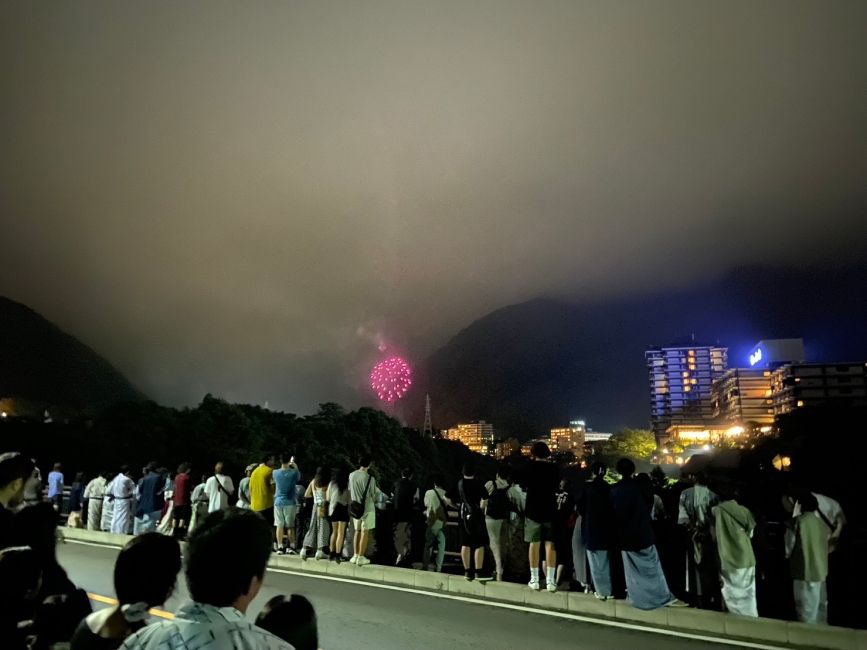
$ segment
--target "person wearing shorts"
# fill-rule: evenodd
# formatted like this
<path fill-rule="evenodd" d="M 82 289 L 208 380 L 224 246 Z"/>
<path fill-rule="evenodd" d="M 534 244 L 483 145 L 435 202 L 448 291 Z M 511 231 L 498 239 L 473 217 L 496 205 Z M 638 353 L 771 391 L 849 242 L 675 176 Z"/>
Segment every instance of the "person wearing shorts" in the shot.
<path fill-rule="evenodd" d="M 274 525 L 276 530 L 277 554 L 295 554 L 295 526 L 298 507 L 297 486 L 301 477 L 300 471 L 294 460 L 294 456 L 285 452 L 281 457 L 281 468 L 273 471 L 273 481 L 275 490 L 274 503 Z"/>
<path fill-rule="evenodd" d="M 264 457 L 263 462 L 256 467 L 250 476 L 249 486 L 250 498 L 250 509 L 265 519 L 270 524 L 275 521 L 274 512 L 274 492 L 273 469 L 277 463 L 276 458 L 273 454 L 269 454 Z"/>
<path fill-rule="evenodd" d="M 350 498 L 352 502 L 364 503 L 364 515 L 360 518 L 352 518 L 354 528 L 353 549 L 353 556 L 349 561 L 359 566 L 369 564 L 370 560 L 365 556 L 371 533 L 376 527 L 376 518 L 375 501 L 378 490 L 376 481 L 369 473 L 371 462 L 370 456 L 363 456 L 359 462 L 359 468 L 350 474 L 349 479 Z"/>
<path fill-rule="evenodd" d="M 527 465 L 525 485 L 527 492 L 525 515 L 525 540 L 529 545 L 529 562 L 531 578 L 528 586 L 535 591 L 540 590 L 539 566 L 542 544 L 545 547 L 547 590 L 552 593 L 557 591 L 556 574 L 556 550 L 552 533 L 552 524 L 556 508 L 556 493 L 559 487 L 560 476 L 557 466 L 550 461 L 551 451 L 544 442 L 535 442 L 531 449 L 532 461 Z"/>
<path fill-rule="evenodd" d="M 484 517 L 484 512 L 481 507 L 482 502 L 487 495 L 481 482 L 475 478 L 475 463 L 471 460 L 467 460 L 463 467 L 463 477 L 459 482 L 459 493 L 461 501 L 459 516 L 459 533 L 461 549 L 461 557 L 467 581 L 472 580 L 481 574 L 484 560 L 486 536 Z"/>

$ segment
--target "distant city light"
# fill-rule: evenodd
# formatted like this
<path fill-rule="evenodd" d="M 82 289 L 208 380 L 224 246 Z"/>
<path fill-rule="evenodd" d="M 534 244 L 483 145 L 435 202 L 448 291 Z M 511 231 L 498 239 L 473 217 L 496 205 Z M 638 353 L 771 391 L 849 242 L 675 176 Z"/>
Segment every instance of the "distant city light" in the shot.
<path fill-rule="evenodd" d="M 394 403 L 405 395 L 412 384 L 411 369 L 408 363 L 400 357 L 390 357 L 380 362 L 374 366 L 369 376 L 371 388 L 380 400 L 390 403 Z"/>

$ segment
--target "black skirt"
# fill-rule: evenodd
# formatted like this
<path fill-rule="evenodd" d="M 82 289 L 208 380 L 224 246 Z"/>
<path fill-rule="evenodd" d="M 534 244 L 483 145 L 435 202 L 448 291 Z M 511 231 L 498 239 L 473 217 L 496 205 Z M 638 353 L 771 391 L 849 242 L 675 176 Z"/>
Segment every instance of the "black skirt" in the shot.
<path fill-rule="evenodd" d="M 334 510 L 329 519 L 332 523 L 337 522 L 349 522 L 349 515 L 348 506 L 343 504 L 335 504 Z"/>

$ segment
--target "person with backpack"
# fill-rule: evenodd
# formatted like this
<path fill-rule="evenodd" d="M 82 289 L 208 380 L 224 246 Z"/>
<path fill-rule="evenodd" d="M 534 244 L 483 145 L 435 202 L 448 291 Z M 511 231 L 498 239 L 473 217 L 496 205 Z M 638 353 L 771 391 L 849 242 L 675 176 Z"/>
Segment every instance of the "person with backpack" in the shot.
<path fill-rule="evenodd" d="M 495 562 L 495 579 L 502 582 L 504 573 L 503 550 L 508 538 L 510 516 L 514 509 L 509 492 L 511 488 L 511 469 L 506 465 L 499 465 L 495 480 L 485 484 L 486 497 L 482 504 L 485 515 L 485 522 L 490 548 Z"/>
<path fill-rule="evenodd" d="M 439 476 L 434 476 L 432 480 L 433 485 L 431 489 L 426 492 L 423 501 L 425 510 L 426 524 L 425 544 L 423 553 L 422 564 L 423 570 L 427 572 L 434 545 L 438 548 L 435 563 L 435 570 L 441 573 L 444 560 L 446 543 L 444 531 L 444 527 L 448 521 L 447 507 L 456 508 L 455 504 L 447 497 L 443 486 L 444 480 Z"/>
<path fill-rule="evenodd" d="M 464 463 L 463 476 L 458 485 L 460 500 L 460 511 L 459 534 L 461 549 L 461 557 L 466 579 L 471 582 L 481 571 L 484 560 L 484 544 L 485 532 L 483 514 L 483 501 L 487 495 L 481 482 L 475 478 L 475 462 L 470 459 Z"/>
<path fill-rule="evenodd" d="M 230 500 L 234 492 L 234 485 L 231 477 L 224 474 L 224 465 L 222 461 L 215 464 L 215 473 L 205 482 L 205 493 L 209 499 L 208 510 L 209 513 L 225 509 L 230 506 Z"/>

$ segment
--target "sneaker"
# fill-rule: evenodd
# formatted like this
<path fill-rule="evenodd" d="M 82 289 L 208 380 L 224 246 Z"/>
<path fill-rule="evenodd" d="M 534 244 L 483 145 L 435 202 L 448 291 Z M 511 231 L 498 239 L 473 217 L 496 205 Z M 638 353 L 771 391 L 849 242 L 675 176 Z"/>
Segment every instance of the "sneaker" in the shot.
<path fill-rule="evenodd" d="M 357 555 L 355 555 L 348 561 L 352 564 L 357 564 L 359 556 Z"/>
<path fill-rule="evenodd" d="M 285 554 L 290 555 L 295 555 L 297 554 L 295 549 L 291 548 L 286 548 L 285 550 L 284 548 Z"/>
<path fill-rule="evenodd" d="M 344 560 L 343 555 L 338 553 L 334 555 L 334 559 L 335 561 L 338 565 L 342 563 Z"/>
<path fill-rule="evenodd" d="M 528 586 L 531 590 L 538 591 L 540 590 L 540 582 L 531 580 L 528 584 Z"/>
<path fill-rule="evenodd" d="M 318 550 L 315 555 L 315 559 L 318 560 L 325 559 L 326 555 L 322 550 Z"/>
<path fill-rule="evenodd" d="M 667 607 L 680 608 L 685 608 L 689 607 L 689 604 L 676 598 L 675 598 L 665 605 Z"/>
<path fill-rule="evenodd" d="M 358 556 L 356 563 L 357 566 L 362 566 L 370 564 L 370 560 L 364 556 Z"/>
<path fill-rule="evenodd" d="M 281 548 L 282 549 L 278 549 L 275 551 L 277 555 L 285 555 L 286 551 L 285 550 Z"/>
<path fill-rule="evenodd" d="M 398 566 L 400 565 L 403 559 L 403 555 L 402 554 L 398 554 L 395 563 L 395 565 Z"/>
<path fill-rule="evenodd" d="M 600 594 L 597 592 L 593 592 L 595 598 L 601 601 L 607 601 L 609 597 L 608 596 L 604 596 Z"/>
<path fill-rule="evenodd" d="M 556 593 L 557 591 L 557 586 L 556 584 L 552 582 L 548 582 L 546 587 L 548 592 L 551 593 Z"/>
<path fill-rule="evenodd" d="M 307 559 L 307 549 L 305 548 L 303 548 L 299 554 L 302 561 Z"/>

